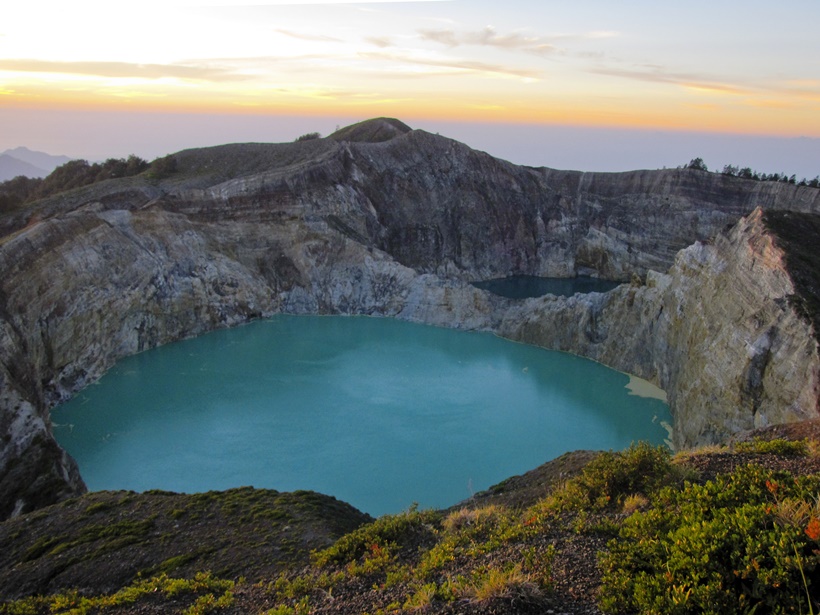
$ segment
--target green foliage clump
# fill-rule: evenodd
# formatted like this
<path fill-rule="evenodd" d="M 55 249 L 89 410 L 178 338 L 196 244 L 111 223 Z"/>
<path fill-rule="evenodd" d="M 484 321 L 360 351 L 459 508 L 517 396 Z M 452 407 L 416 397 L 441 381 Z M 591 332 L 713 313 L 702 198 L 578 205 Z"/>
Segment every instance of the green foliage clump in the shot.
<path fill-rule="evenodd" d="M 755 438 L 750 442 L 742 442 L 735 444 L 734 448 L 736 452 L 759 454 L 770 454 L 774 455 L 802 457 L 808 456 L 809 452 L 809 446 L 806 440 L 795 441 L 783 439 L 765 440 L 759 438 Z"/>
<path fill-rule="evenodd" d="M 35 560 L 45 555 L 55 556 L 68 550 L 91 543 L 98 543 L 96 555 L 116 550 L 124 546 L 138 542 L 154 528 L 154 517 L 138 521 L 123 520 L 115 523 L 99 524 L 93 524 L 83 527 L 75 536 L 45 536 L 37 540 L 22 556 L 22 561 L 26 562 Z"/>
<path fill-rule="evenodd" d="M 120 159 L 110 158 L 101 163 L 93 163 L 80 159 L 70 161 L 58 167 L 43 180 L 33 196 L 37 198 L 41 198 L 64 191 L 110 179 L 134 176 L 148 169 L 148 162 L 132 154 L 126 159 Z"/>
<path fill-rule="evenodd" d="M 310 132 L 300 136 L 295 139 L 295 142 L 301 142 L 311 140 L 320 139 L 322 135 L 318 132 Z"/>
<path fill-rule="evenodd" d="M 804 177 L 798 182 L 796 174 L 788 175 L 785 173 L 761 173 L 748 166 L 742 167 L 736 165 L 726 164 L 720 172 L 723 176 L 736 177 L 743 179 L 768 182 L 777 182 L 800 186 L 805 186 L 815 188 L 820 188 L 820 176 L 815 176 L 811 181 Z M 685 167 L 706 171 L 708 170 L 701 157 L 699 157 L 690 161 Z"/>
<path fill-rule="evenodd" d="M 672 466 L 670 451 L 664 447 L 655 447 L 645 442 L 641 442 L 622 452 L 605 452 L 593 459 L 578 477 L 570 481 L 554 497 L 560 507 L 586 511 L 602 511 L 608 509 L 620 509 L 626 499 L 638 495 L 649 496 L 660 488 L 677 480 L 677 470 Z"/>
<path fill-rule="evenodd" d="M 691 160 L 686 166 L 687 169 L 692 169 L 703 171 L 708 171 L 708 168 L 701 157 L 698 157 Z"/>
<path fill-rule="evenodd" d="M 177 159 L 174 155 L 170 154 L 163 157 L 159 157 L 152 161 L 148 170 L 148 177 L 155 179 L 164 179 L 176 173 L 178 169 Z"/>
<path fill-rule="evenodd" d="M 509 510 L 495 505 L 472 509 L 465 508 L 452 512 L 444 519 L 436 544 L 422 554 L 416 573 L 421 578 L 426 578 L 434 571 L 440 570 L 452 562 L 459 562 L 463 565 L 474 559 L 491 553 L 514 541 L 522 538 L 530 532 L 528 526 L 521 522 L 520 516 Z"/>
<path fill-rule="evenodd" d="M 391 550 L 397 542 L 407 541 L 412 542 L 415 534 L 429 532 L 428 526 L 436 520 L 437 514 L 432 511 L 419 511 L 414 507 L 407 511 L 396 515 L 386 515 L 342 537 L 333 546 L 313 554 L 313 561 L 316 566 L 321 567 L 331 564 L 343 564 L 360 559 L 367 554 L 372 554 L 377 549 L 386 549 Z"/>
<path fill-rule="evenodd" d="M 9 212 L 19 207 L 31 199 L 43 180 L 39 178 L 31 178 L 24 176 L 18 176 L 14 178 L 0 183 L 0 213 Z"/>
<path fill-rule="evenodd" d="M 193 603 L 182 612 L 186 615 L 202 615 L 225 609 L 234 603 L 233 590 L 235 582 L 217 578 L 207 572 L 197 573 L 193 579 L 177 579 L 162 575 L 145 580 L 139 580 L 113 594 L 89 597 L 82 596 L 76 590 L 50 596 L 28 598 L 0 605 L 0 615 L 31 615 L 45 611 L 57 615 L 83 615 L 108 611 L 117 611 L 147 596 L 160 594 L 167 598 L 186 596 L 195 597 Z"/>
<path fill-rule="evenodd" d="M 776 473 L 752 464 L 701 485 L 687 483 L 683 489 L 664 488 L 654 497 L 651 509 L 633 514 L 624 522 L 618 538 L 610 541 L 607 553 L 602 556 L 602 607 L 608 612 L 635 612 L 647 614 L 776 614 L 816 612 L 820 591 L 817 576 L 820 571 L 820 505 L 818 501 L 820 477 L 814 475 L 796 478 L 785 472 Z"/>
<path fill-rule="evenodd" d="M 127 158 L 110 158 L 100 163 L 91 163 L 82 159 L 72 160 L 56 168 L 46 178 L 30 178 L 22 176 L 0 183 L 0 213 L 17 209 L 30 202 L 65 191 L 110 179 L 129 177 L 140 174 L 149 168 L 149 164 L 141 158 L 132 154 Z"/>
<path fill-rule="evenodd" d="M 556 549 L 535 540 L 541 528 L 529 521 L 529 515 L 497 505 L 456 510 L 443 517 L 440 512 L 411 510 L 397 515 L 387 515 L 344 536 L 329 548 L 313 554 L 313 569 L 298 576 L 283 573 L 267 588 L 277 606 L 274 612 L 280 614 L 298 613 L 333 593 L 334 588 L 348 584 L 358 585 L 363 580 L 375 590 L 392 589 L 389 597 L 401 599 L 379 605 L 375 613 L 431 611 L 438 605 L 462 601 L 479 603 L 499 601 L 518 604 L 542 602 L 552 587 L 551 571 Z M 519 551 L 519 542 L 528 540 L 537 542 Z"/>
<path fill-rule="evenodd" d="M 308 615 L 310 612 L 310 608 L 309 601 L 305 598 L 293 605 L 279 605 L 265 612 L 265 615 Z"/>

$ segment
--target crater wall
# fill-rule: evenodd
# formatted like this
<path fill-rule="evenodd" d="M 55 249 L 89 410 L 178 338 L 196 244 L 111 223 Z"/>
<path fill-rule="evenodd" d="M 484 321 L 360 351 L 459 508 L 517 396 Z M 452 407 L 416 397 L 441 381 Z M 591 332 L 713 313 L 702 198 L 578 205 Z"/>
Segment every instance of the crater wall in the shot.
<path fill-rule="evenodd" d="M 680 448 L 720 442 L 735 432 L 818 417 L 820 386 L 820 362 L 815 332 L 810 321 L 798 313 L 794 306 L 795 288 L 785 262 L 785 254 L 764 222 L 764 211 L 757 209 L 726 232 L 707 242 L 698 242 L 680 252 L 668 274 L 649 272 L 645 285 L 623 285 L 607 294 L 578 295 L 566 301 L 551 297 L 532 299 L 507 311 L 498 332 L 504 336 L 554 349 L 577 353 L 654 382 L 666 391 L 675 422 L 672 442 Z"/>
<path fill-rule="evenodd" d="M 668 391 L 679 446 L 715 441 L 738 429 L 817 415 L 817 350 L 811 327 L 798 317 L 787 297 L 794 293 L 782 257 L 755 208 L 818 211 L 820 190 L 764 183 L 682 169 L 613 174 L 567 172 L 518 167 L 450 140 L 393 124 L 387 131 L 369 123 L 365 132 L 345 128 L 341 137 L 296 144 L 225 146 L 177 153 L 179 173 L 161 182 L 142 177 L 104 183 L 57 196 L 0 219 L 0 269 L 0 518 L 15 515 L 85 490 L 77 468 L 52 438 L 49 409 L 97 378 L 119 358 L 164 343 L 281 312 L 359 314 L 394 317 L 443 326 L 496 331 L 511 338 L 580 354 L 656 382 Z M 610 293 L 514 302 L 475 289 L 467 281 L 519 274 L 566 276 L 584 273 L 611 279 L 646 278 L 645 285 L 623 285 Z M 362 134 L 382 135 L 377 143 L 359 139 Z M 720 231 L 751 213 L 727 235 Z"/>

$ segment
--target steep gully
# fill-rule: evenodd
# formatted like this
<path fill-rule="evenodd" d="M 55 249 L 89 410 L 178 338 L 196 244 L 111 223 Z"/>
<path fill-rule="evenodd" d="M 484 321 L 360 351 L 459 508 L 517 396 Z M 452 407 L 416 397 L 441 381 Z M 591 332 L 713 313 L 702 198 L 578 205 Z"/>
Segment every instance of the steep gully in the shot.
<path fill-rule="evenodd" d="M 32 209 L 1 219 L 0 253 L 0 518 L 12 516 L 84 491 L 80 472 L 51 436 L 49 409 L 104 373 L 118 358 L 167 342 L 278 313 L 370 314 L 457 328 L 491 330 L 509 338 L 579 354 L 652 381 L 667 391 L 675 422 L 674 443 L 682 447 L 718 441 L 741 429 L 817 417 L 820 368 L 815 330 L 795 306 L 796 292 L 782 248 L 766 223 L 767 211 L 820 212 L 820 190 L 777 183 L 755 182 L 687 169 L 618 173 L 585 173 L 515 166 L 451 140 L 381 119 L 350 127 L 329 138 L 289 144 L 245 144 L 179 152 L 177 173 L 161 181 L 140 177 L 107 182 L 45 200 Z M 514 274 L 565 276 L 587 274 L 628 282 L 608 293 L 511 301 L 474 288 L 467 282 Z"/>

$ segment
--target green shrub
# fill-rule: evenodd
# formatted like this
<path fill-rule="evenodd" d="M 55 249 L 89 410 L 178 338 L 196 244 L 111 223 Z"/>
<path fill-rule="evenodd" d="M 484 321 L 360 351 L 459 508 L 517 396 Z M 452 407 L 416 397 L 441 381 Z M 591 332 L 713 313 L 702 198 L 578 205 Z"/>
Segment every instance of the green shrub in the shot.
<path fill-rule="evenodd" d="M 342 537 L 331 547 L 313 554 L 313 561 L 316 566 L 321 567 L 331 564 L 344 564 L 356 561 L 368 554 L 386 549 L 392 552 L 396 543 L 413 542 L 414 536 L 432 531 L 429 527 L 438 517 L 434 511 L 419 511 L 414 507 L 407 511 L 396 515 L 386 515 Z"/>
<path fill-rule="evenodd" d="M 185 611 L 191 615 L 202 615 L 230 607 L 234 602 L 233 591 L 235 583 L 229 580 L 220 579 L 206 572 L 200 572 L 192 579 L 183 579 L 171 578 L 164 574 L 149 579 L 139 580 L 113 594 L 97 596 L 82 596 L 76 589 L 50 596 L 28 598 L 0 605 L 0 614 L 21 615 L 40 612 L 44 609 L 56 615 L 85 615 L 89 613 L 116 611 L 133 604 L 146 597 L 160 593 L 166 598 L 173 598 L 185 595 L 196 596 L 194 603 Z"/>
<path fill-rule="evenodd" d="M 739 452 L 759 454 L 770 454 L 784 456 L 794 456 L 803 457 L 809 455 L 809 445 L 806 440 L 796 441 L 781 439 L 776 439 L 767 441 L 759 438 L 755 438 L 750 442 L 742 442 L 735 444 L 735 451 Z"/>
<path fill-rule="evenodd" d="M 420 559 L 416 572 L 420 578 L 427 578 L 431 573 L 443 569 L 452 562 L 463 562 L 472 560 L 493 552 L 503 547 L 512 541 L 522 538 L 530 530 L 519 520 L 519 515 L 496 505 L 491 505 L 474 509 L 464 508 L 452 512 L 443 520 L 441 530 L 438 534 L 436 544 L 425 550 Z"/>
<path fill-rule="evenodd" d="M 745 614 L 753 611 L 756 615 L 814 612 L 808 603 L 807 592 L 815 603 L 820 599 L 820 585 L 816 580 L 820 567 L 820 523 L 817 499 L 820 477 L 811 476 L 794 479 L 789 473 L 775 473 L 750 464 L 702 485 L 688 484 L 682 489 L 665 488 L 655 497 L 649 511 L 636 513 L 625 521 L 618 538 L 609 542 L 607 552 L 602 557 L 602 607 L 609 612 L 636 612 L 648 614 Z"/>
<path fill-rule="evenodd" d="M 300 142 L 319 139 L 321 138 L 321 134 L 318 132 L 310 132 L 300 136 L 295 139 L 295 142 Z"/>
<path fill-rule="evenodd" d="M 596 457 L 587 465 L 579 476 L 569 482 L 557 493 L 555 498 L 561 507 L 587 510 L 620 509 L 627 498 L 637 495 L 649 496 L 663 486 L 674 482 L 677 478 L 677 469 L 672 466 L 670 451 L 664 447 L 654 447 L 647 443 L 641 442 L 622 452 L 605 452 Z"/>
<path fill-rule="evenodd" d="M 159 157 L 152 161 L 148 169 L 148 177 L 155 179 L 165 179 L 178 171 L 177 159 L 172 153 L 163 157 Z"/>

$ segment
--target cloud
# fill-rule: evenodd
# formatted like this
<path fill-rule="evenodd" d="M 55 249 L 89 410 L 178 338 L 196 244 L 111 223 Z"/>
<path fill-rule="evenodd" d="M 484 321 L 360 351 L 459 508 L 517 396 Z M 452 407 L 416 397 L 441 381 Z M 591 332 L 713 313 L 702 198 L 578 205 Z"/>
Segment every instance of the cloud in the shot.
<path fill-rule="evenodd" d="M 766 99 L 757 99 L 755 100 L 749 100 L 745 102 L 746 105 L 757 108 L 768 109 L 791 109 L 797 106 L 793 101 L 776 100 Z"/>
<path fill-rule="evenodd" d="M 666 71 L 661 65 L 648 65 L 638 68 L 598 67 L 590 70 L 591 73 L 653 83 L 663 83 L 675 85 L 689 89 L 706 93 L 713 93 L 731 95 L 748 95 L 753 91 L 745 86 L 713 80 L 710 76 Z"/>
<path fill-rule="evenodd" d="M 439 43 L 449 47 L 456 47 L 461 43 L 454 30 L 432 30 L 422 29 L 424 30 L 419 30 L 422 40 L 425 40 Z"/>
<path fill-rule="evenodd" d="M 296 32 L 284 29 L 275 29 L 275 31 L 289 37 L 301 40 L 317 42 L 342 42 L 342 40 L 338 38 L 325 35 L 316 35 Z"/>
<path fill-rule="evenodd" d="M 486 46 L 510 50 L 516 50 L 541 55 L 555 52 L 559 49 L 545 38 L 536 36 L 526 36 L 518 32 L 500 35 L 492 26 L 488 26 L 482 30 L 472 32 L 458 33 L 452 29 L 424 29 L 417 31 L 422 39 L 442 44 L 449 47 L 455 47 L 463 45 Z"/>
<path fill-rule="evenodd" d="M 670 83 L 675 83 L 687 89 L 701 93 L 712 94 L 723 94 L 739 96 L 748 95 L 750 90 L 735 85 L 715 82 L 693 81 L 680 80 L 682 81 L 671 80 Z"/>
<path fill-rule="evenodd" d="M 503 35 L 498 34 L 490 25 L 483 30 L 478 32 L 468 33 L 463 36 L 463 41 L 468 44 L 494 47 L 513 50 L 522 50 L 533 53 L 548 53 L 556 50 L 555 46 L 546 42 L 540 37 L 525 36 L 519 33 L 514 33 Z"/>
<path fill-rule="evenodd" d="M 138 91 L 133 89 L 108 89 L 103 93 L 106 95 L 129 100 L 142 99 L 157 99 L 166 98 L 168 95 L 161 93 Z"/>
<path fill-rule="evenodd" d="M 820 101 L 820 80 L 814 79 L 798 79 L 786 82 L 780 90 L 783 94 L 813 101 Z"/>
<path fill-rule="evenodd" d="M 381 48 L 385 48 L 393 46 L 393 42 L 390 38 L 386 37 L 369 36 L 364 38 L 365 41 L 377 47 Z"/>
<path fill-rule="evenodd" d="M 820 79 L 797 79 L 786 82 L 788 85 L 793 86 L 797 88 L 814 90 L 816 91 L 820 90 Z"/>
<path fill-rule="evenodd" d="M 0 59 L 0 70 L 16 72 L 28 72 L 79 75 L 113 78 L 131 78 L 154 79 L 170 78 L 224 82 L 243 80 L 247 77 L 239 73 L 222 68 L 205 65 L 185 64 L 139 64 L 122 62 L 88 61 L 67 62 L 29 59 L 18 59 L 14 60 Z"/>
<path fill-rule="evenodd" d="M 646 64 L 629 68 L 599 66 L 590 70 L 593 74 L 597 74 L 653 83 L 667 84 L 679 87 L 695 93 L 732 97 L 742 105 L 764 109 L 788 109 L 800 107 L 799 100 L 811 105 L 820 102 L 820 80 L 812 79 L 801 79 L 782 82 L 747 82 L 718 79 L 710 75 L 669 71 L 663 65 Z"/>
<path fill-rule="evenodd" d="M 457 74 L 481 74 L 499 76 L 515 77 L 535 80 L 540 77 L 540 73 L 536 71 L 477 61 L 461 59 L 442 59 L 414 57 L 403 54 L 394 54 L 379 52 L 358 53 L 359 57 L 393 62 L 407 65 L 449 69 Z"/>

